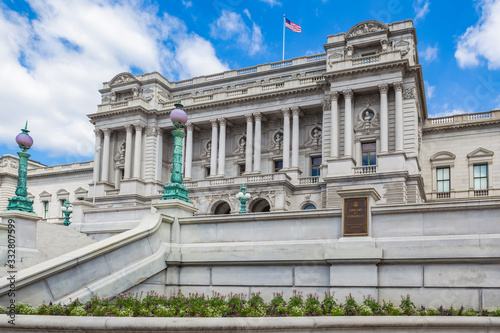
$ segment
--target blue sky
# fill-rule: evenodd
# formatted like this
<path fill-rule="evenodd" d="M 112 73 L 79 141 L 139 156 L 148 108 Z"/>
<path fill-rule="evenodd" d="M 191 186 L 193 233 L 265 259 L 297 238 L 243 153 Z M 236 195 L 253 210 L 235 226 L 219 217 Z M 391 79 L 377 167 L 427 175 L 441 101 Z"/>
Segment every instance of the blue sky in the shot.
<path fill-rule="evenodd" d="M 500 109 L 500 0 L 456 1 L 418 0 L 411 1 L 395 0 L 353 1 L 323 0 L 296 1 L 258 0 L 208 0 L 156 1 L 126 0 L 120 1 L 86 0 L 63 1 L 57 0 L 3 0 L 0 4 L 0 155 L 16 153 L 15 137 L 27 118 L 35 144 L 30 151 L 34 160 L 50 165 L 93 159 L 94 134 L 86 115 L 95 112 L 100 101 L 99 88 L 119 72 L 129 71 L 135 74 L 158 71 L 171 81 L 281 60 L 282 50 L 283 14 L 303 28 L 300 34 L 287 30 L 285 58 L 322 53 L 327 35 L 344 32 L 360 21 L 375 19 L 388 23 L 412 18 L 417 31 L 419 56 L 425 80 L 429 116 L 433 117 Z"/>

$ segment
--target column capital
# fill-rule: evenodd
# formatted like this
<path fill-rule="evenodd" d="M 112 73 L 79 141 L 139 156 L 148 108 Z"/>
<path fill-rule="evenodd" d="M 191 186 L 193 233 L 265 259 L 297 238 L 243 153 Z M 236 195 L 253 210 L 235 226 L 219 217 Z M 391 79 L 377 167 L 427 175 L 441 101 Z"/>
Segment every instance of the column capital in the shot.
<path fill-rule="evenodd" d="M 106 128 L 104 129 L 102 129 L 102 131 L 104 134 L 104 136 L 108 136 L 109 137 L 112 131 L 110 130 L 112 129 Z"/>
<path fill-rule="evenodd" d="M 94 129 L 95 136 L 102 139 L 103 135 L 103 134 L 102 130 L 98 129 Z"/>
<path fill-rule="evenodd" d="M 347 89 L 343 91 L 344 98 L 347 99 L 352 99 L 353 97 L 353 91 L 351 89 Z"/>
<path fill-rule="evenodd" d="M 160 127 L 157 127 L 157 135 L 159 136 L 163 136 L 164 129 Z"/>
<path fill-rule="evenodd" d="M 245 114 L 245 117 L 247 122 L 251 122 L 253 121 L 253 117 L 252 113 L 249 113 Z"/>
<path fill-rule="evenodd" d="M 193 123 L 189 122 L 188 123 L 187 121 L 186 126 L 187 131 L 193 131 L 194 126 Z"/>
<path fill-rule="evenodd" d="M 330 97 L 332 101 L 338 101 L 339 93 L 338 91 L 333 91 L 330 93 Z"/>
<path fill-rule="evenodd" d="M 227 119 L 223 118 L 219 118 L 218 121 L 220 126 L 224 126 L 224 128 L 227 124 Z"/>
<path fill-rule="evenodd" d="M 299 107 L 296 106 L 291 108 L 293 116 L 298 116 L 300 115 L 300 111 L 301 111 Z"/>
<path fill-rule="evenodd" d="M 286 117 L 290 117 L 290 108 L 282 108 L 283 116 Z"/>
<path fill-rule="evenodd" d="M 382 84 L 378 85 L 380 93 L 383 94 L 387 94 L 389 89 L 389 85 L 387 84 Z"/>
<path fill-rule="evenodd" d="M 398 81 L 393 83 L 393 88 L 394 86 L 395 91 L 402 91 L 403 87 L 403 83 L 402 81 Z"/>
<path fill-rule="evenodd" d="M 211 124 L 212 128 L 217 128 L 218 124 L 218 123 L 217 119 L 210 119 Z"/>
<path fill-rule="evenodd" d="M 254 113 L 253 114 L 253 115 L 256 121 L 262 121 L 262 117 L 263 117 L 262 113 L 258 112 Z"/>
<path fill-rule="evenodd" d="M 125 128 L 127 133 L 132 133 L 133 131 L 133 125 L 129 124 L 125 125 L 124 128 Z"/>
<path fill-rule="evenodd" d="M 145 126 L 141 124 L 137 124 L 139 123 L 135 124 L 134 123 L 134 127 L 136 131 L 137 132 L 142 132 L 142 131 Z"/>

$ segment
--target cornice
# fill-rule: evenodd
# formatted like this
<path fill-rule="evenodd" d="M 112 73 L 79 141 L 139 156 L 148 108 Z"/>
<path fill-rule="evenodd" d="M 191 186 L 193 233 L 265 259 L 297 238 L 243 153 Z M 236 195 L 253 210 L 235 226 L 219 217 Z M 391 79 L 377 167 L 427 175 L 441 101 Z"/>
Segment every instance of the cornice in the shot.
<path fill-rule="evenodd" d="M 439 126 L 435 126 L 425 127 L 425 125 L 422 129 L 422 132 L 431 132 L 450 131 L 454 131 L 475 127 L 492 127 L 499 126 L 500 124 L 500 120 L 493 120 L 495 121 L 480 122 L 476 122 L 456 124 L 450 124 Z"/>
<path fill-rule="evenodd" d="M 28 171 L 27 178 L 33 178 L 48 177 L 55 176 L 72 174 L 89 172 L 93 172 L 93 167 L 86 167 L 82 168 L 74 169 L 63 170 L 47 171 L 34 174 L 30 174 Z"/>
<path fill-rule="evenodd" d="M 159 111 L 156 109 L 146 109 L 141 106 L 135 106 L 131 107 L 126 107 L 114 110 L 99 112 L 91 114 L 86 115 L 90 120 L 91 121 L 96 120 L 102 118 L 106 118 L 110 116 L 117 116 L 124 114 L 128 114 L 132 112 L 136 112 L 141 113 L 145 115 L 150 115 L 157 114 Z"/>

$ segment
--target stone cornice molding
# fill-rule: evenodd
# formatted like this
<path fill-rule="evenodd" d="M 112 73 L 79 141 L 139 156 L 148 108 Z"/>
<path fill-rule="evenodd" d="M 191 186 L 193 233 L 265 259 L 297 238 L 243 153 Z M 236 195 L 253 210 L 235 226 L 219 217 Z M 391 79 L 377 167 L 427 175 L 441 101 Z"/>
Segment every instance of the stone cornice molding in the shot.
<path fill-rule="evenodd" d="M 30 178 L 47 177 L 63 175 L 81 173 L 89 172 L 92 173 L 93 171 L 93 166 L 91 167 L 84 167 L 76 169 L 72 169 L 52 171 L 46 171 L 30 174 L 28 170 L 28 172 L 27 177 Z"/>
<path fill-rule="evenodd" d="M 421 129 L 423 133 L 427 132 L 431 132 L 448 131 L 460 130 L 473 127 L 498 127 L 500 124 L 500 120 L 495 120 L 497 121 L 480 122 L 476 122 L 456 124 L 444 124 L 440 126 L 433 125 L 433 126 L 425 126 Z"/>

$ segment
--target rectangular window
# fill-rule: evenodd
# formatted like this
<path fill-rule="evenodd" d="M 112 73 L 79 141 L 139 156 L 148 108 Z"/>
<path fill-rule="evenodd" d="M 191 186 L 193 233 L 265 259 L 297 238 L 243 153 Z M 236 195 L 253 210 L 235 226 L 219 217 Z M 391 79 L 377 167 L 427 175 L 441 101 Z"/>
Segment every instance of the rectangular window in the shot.
<path fill-rule="evenodd" d="M 48 218 L 49 214 L 49 203 L 48 201 L 44 201 L 42 202 L 43 206 L 43 218 L 46 219 Z"/>
<path fill-rule="evenodd" d="M 318 157 L 311 157 L 311 176 L 320 176 L 320 166 L 322 162 L 322 157 L 320 156 L 316 156 Z"/>
<path fill-rule="evenodd" d="M 444 168 L 437 168 L 437 192 L 450 192 L 450 170 L 449 166 Z"/>
<path fill-rule="evenodd" d="M 275 160 L 273 161 L 274 165 L 274 169 L 273 169 L 275 173 L 279 171 L 283 168 L 283 161 L 281 160 Z"/>
<path fill-rule="evenodd" d="M 474 183 L 474 190 L 487 190 L 488 188 L 487 164 L 484 164 L 480 165 L 474 165 L 473 169 Z"/>
<path fill-rule="evenodd" d="M 367 143 L 362 143 L 362 165 L 365 166 L 375 166 L 376 164 L 376 142 L 369 142 Z"/>
<path fill-rule="evenodd" d="M 238 165 L 238 176 L 240 176 L 245 172 L 246 168 L 245 163 L 241 163 L 239 164 Z"/>

